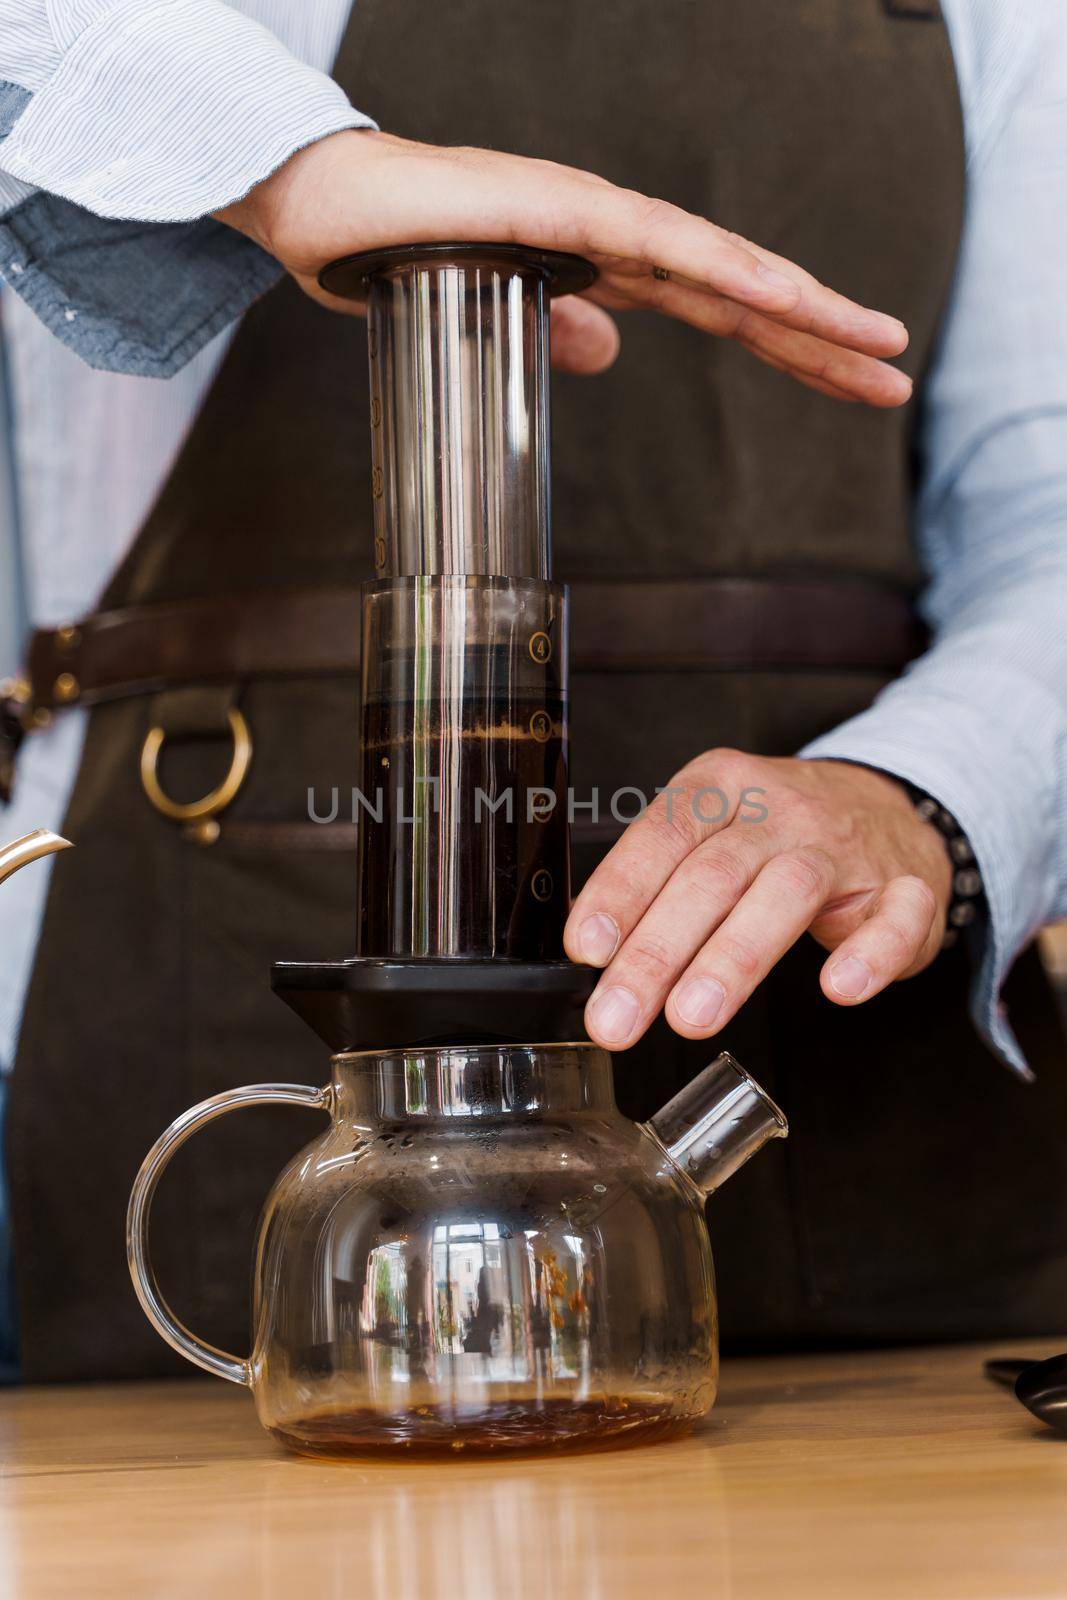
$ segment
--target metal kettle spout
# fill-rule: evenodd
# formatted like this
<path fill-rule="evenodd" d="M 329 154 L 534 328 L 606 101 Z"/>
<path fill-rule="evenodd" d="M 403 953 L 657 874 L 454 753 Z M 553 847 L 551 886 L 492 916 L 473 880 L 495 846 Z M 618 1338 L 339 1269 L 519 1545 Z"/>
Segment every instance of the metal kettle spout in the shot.
<path fill-rule="evenodd" d="M 649 1128 L 674 1161 L 706 1196 L 715 1191 L 770 1139 L 788 1136 L 788 1122 L 780 1109 L 730 1054 L 725 1051 L 650 1119 Z"/>
<path fill-rule="evenodd" d="M 0 849 L 0 883 L 24 866 L 43 857 L 71 847 L 71 842 L 46 829 L 38 829 Z"/>

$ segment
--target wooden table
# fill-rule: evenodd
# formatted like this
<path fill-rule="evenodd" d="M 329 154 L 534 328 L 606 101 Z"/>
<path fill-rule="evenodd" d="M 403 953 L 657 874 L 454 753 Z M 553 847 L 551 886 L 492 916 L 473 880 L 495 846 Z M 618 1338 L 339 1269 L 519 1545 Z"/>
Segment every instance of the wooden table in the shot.
<path fill-rule="evenodd" d="M 249 1395 L 218 1381 L 11 1391 L 0 1396 L 0 1593 L 15 1600 L 208 1596 L 365 1600 L 629 1600 L 704 1600 L 837 1600 L 1034 1600 L 1067 1595 L 1067 1440 L 1039 1428 L 1010 1396 L 981 1377 L 982 1348 L 748 1360 L 726 1364 L 720 1404 L 690 1440 L 612 1454 L 514 1461 L 329 1465 L 286 1456 L 259 1430 Z"/>

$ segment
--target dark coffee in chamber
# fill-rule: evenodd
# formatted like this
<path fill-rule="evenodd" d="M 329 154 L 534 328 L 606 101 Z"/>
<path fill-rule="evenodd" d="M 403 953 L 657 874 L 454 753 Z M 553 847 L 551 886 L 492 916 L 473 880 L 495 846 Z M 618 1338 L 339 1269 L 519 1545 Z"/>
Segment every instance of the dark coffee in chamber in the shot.
<path fill-rule="evenodd" d="M 569 904 L 569 878 L 565 702 L 558 693 L 518 693 L 513 685 L 505 695 L 464 694 L 459 701 L 373 701 L 364 707 L 359 860 L 361 954 L 372 957 L 447 955 L 539 960 L 562 957 L 562 931 Z"/>

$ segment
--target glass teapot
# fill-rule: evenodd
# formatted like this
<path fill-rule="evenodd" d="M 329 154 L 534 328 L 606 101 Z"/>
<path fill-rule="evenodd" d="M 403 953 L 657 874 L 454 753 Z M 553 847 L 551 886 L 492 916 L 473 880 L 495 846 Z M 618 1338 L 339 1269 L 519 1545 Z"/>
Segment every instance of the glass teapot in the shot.
<path fill-rule="evenodd" d="M 715 1401 L 717 1375 L 716 1299 L 703 1200 L 769 1138 L 787 1134 L 785 1117 L 730 1055 L 723 1054 L 646 1125 L 631 1123 L 615 1107 L 610 1056 L 590 1043 L 422 1048 L 337 1054 L 329 1086 L 258 1084 L 217 1096 L 186 1112 L 156 1141 L 134 1184 L 128 1213 L 128 1264 L 142 1308 L 165 1341 L 206 1370 L 251 1388 L 262 1426 L 291 1449 L 316 1456 L 485 1452 L 608 1446 L 687 1432 Z M 329 1114 L 330 1128 L 288 1163 L 266 1201 L 255 1253 L 251 1355 L 231 1356 L 200 1341 L 175 1318 L 157 1286 L 148 1254 L 149 1211 L 156 1185 L 171 1156 L 193 1132 L 227 1111 L 264 1102 L 297 1104 Z"/>

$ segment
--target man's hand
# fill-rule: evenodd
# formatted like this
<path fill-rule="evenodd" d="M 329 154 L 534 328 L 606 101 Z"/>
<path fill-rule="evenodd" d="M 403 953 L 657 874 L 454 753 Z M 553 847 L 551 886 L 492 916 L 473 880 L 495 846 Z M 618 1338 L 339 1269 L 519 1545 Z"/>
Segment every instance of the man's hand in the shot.
<path fill-rule="evenodd" d="M 606 968 L 586 1011 L 589 1036 L 607 1048 L 624 1049 L 641 1036 L 662 1007 L 674 1030 L 689 1038 L 706 1038 L 727 1023 L 779 959 L 807 931 L 833 953 L 822 968 L 821 987 L 828 999 L 847 1006 L 869 999 L 895 979 L 912 975 L 927 965 L 940 948 L 951 891 L 951 867 L 943 839 L 916 811 L 902 787 L 882 773 L 844 762 L 762 758 L 731 750 L 715 750 L 692 761 L 628 829 L 576 898 L 564 942 L 571 959 Z"/>
<path fill-rule="evenodd" d="M 561 299 L 553 308 L 555 364 L 574 371 L 593 372 L 609 367 L 619 347 L 616 326 L 604 309 L 652 308 L 715 335 L 734 339 L 765 362 L 828 396 L 886 407 L 901 405 L 911 394 L 910 379 L 878 358 L 898 355 L 907 345 L 907 330 L 894 318 L 863 308 L 825 287 L 795 264 L 664 201 L 616 187 L 600 177 L 552 163 L 484 150 L 427 146 L 365 130 L 339 132 L 299 152 L 241 201 L 219 213 L 220 219 L 244 232 L 277 258 L 309 294 L 337 310 L 352 312 L 353 306 L 318 289 L 317 275 L 329 261 L 350 253 L 398 244 L 449 239 L 512 242 L 582 254 L 598 266 L 600 278 L 586 296 Z"/>

